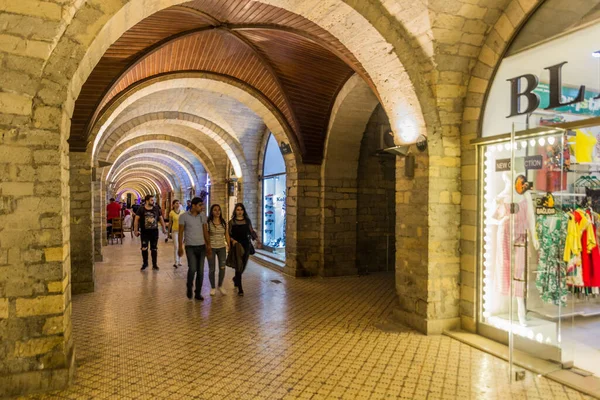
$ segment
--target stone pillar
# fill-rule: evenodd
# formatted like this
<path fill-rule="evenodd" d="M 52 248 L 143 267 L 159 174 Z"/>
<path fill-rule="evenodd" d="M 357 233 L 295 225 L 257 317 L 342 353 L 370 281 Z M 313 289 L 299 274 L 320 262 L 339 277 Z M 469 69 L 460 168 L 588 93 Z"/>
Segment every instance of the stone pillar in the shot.
<path fill-rule="evenodd" d="M 100 214 L 101 238 L 101 242 L 102 246 L 108 246 L 108 241 L 106 232 L 107 228 L 106 213 L 106 207 L 108 203 L 108 195 L 109 197 L 108 189 L 105 182 L 102 182 L 100 188 Z"/>
<path fill-rule="evenodd" d="M 225 213 L 226 207 L 226 196 L 227 186 L 223 177 L 216 182 L 211 183 L 211 204 L 206 207 L 210 207 L 213 204 L 219 204 L 221 207 L 223 213 Z M 224 215 L 223 216 L 227 221 L 230 216 Z"/>
<path fill-rule="evenodd" d="M 395 312 L 405 323 L 426 334 L 441 334 L 443 330 L 456 328 L 459 324 L 459 288 L 458 284 L 460 263 L 458 244 L 458 229 L 460 218 L 460 193 L 458 189 L 460 183 L 453 174 L 459 169 L 460 159 L 456 157 L 444 157 L 416 152 L 416 166 L 414 179 L 405 177 L 405 158 L 398 158 L 396 174 L 396 285 L 400 306 Z"/>
<path fill-rule="evenodd" d="M 70 162 L 70 180 L 71 200 L 70 204 L 71 220 L 71 230 L 70 234 L 71 252 L 72 290 L 73 294 L 94 292 L 94 233 L 94 226 L 92 218 L 92 185 L 91 154 L 81 152 L 71 152 L 69 156 Z"/>
<path fill-rule="evenodd" d="M 93 232 L 94 262 L 103 262 L 102 249 L 102 245 L 103 237 L 105 237 L 106 233 L 102 231 L 102 220 L 103 216 L 101 199 L 102 193 L 101 188 L 102 186 L 100 181 L 96 180 L 91 183 L 92 187 L 92 192 Z"/>
<path fill-rule="evenodd" d="M 322 208 L 321 199 L 320 176 L 320 165 L 300 165 L 297 171 L 288 172 L 287 176 L 288 182 L 287 211 L 287 220 L 288 228 L 286 234 L 286 267 L 283 272 L 296 276 L 315 276 L 321 274 L 321 212 Z"/>
<path fill-rule="evenodd" d="M 319 276 L 334 276 L 357 275 L 356 259 L 357 251 L 357 190 L 356 171 L 347 171 L 352 176 L 345 179 L 327 179 L 327 186 L 321 186 L 321 194 L 323 201 L 323 206 L 321 210 L 313 208 L 304 211 L 305 213 L 320 215 L 323 229 L 323 234 L 321 238 L 322 256 L 319 271 Z M 345 168 L 341 164 L 338 168 Z"/>
<path fill-rule="evenodd" d="M 13 125 L 3 126 L 0 140 L 0 338 L 0 397 L 19 395 L 34 391 L 60 389 L 67 386 L 74 370 L 74 352 L 71 331 L 71 307 L 69 222 L 69 173 L 68 144 L 61 132 L 69 132 L 69 117 L 56 107 L 36 106 L 33 111 L 34 117 L 19 121 L 19 116 L 0 113 L 0 121 L 12 121 Z M 28 114 L 32 111 L 32 101 L 15 95 L 9 106 L 4 107 L 1 112 L 11 108 L 16 112 L 15 103 L 21 100 L 24 112 Z"/>

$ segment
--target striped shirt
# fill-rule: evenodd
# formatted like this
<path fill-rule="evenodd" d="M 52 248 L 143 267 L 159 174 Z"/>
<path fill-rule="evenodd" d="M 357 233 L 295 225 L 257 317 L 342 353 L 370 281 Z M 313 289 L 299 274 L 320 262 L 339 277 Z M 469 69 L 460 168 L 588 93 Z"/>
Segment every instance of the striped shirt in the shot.
<path fill-rule="evenodd" d="M 216 249 L 226 247 L 225 227 L 219 223 L 214 224 L 213 221 L 209 221 L 208 224 L 210 239 L 211 247 Z"/>

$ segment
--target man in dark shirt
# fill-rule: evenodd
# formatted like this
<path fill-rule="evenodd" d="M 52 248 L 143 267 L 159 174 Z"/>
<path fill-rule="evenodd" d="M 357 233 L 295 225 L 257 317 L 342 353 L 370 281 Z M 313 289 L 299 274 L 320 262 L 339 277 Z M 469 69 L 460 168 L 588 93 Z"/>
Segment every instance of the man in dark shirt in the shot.
<path fill-rule="evenodd" d="M 158 227 L 158 223 L 160 222 L 164 235 L 167 232 L 164 220 L 160 208 L 154 204 L 154 197 L 148 194 L 145 198 L 145 203 L 143 207 L 140 207 L 134 221 L 134 234 L 139 237 L 141 229 L 141 247 L 143 260 L 143 264 L 140 270 L 145 270 L 148 266 L 148 247 L 150 247 L 153 266 L 153 270 L 158 270 L 159 268 L 157 264 L 157 245 L 159 236 Z"/>

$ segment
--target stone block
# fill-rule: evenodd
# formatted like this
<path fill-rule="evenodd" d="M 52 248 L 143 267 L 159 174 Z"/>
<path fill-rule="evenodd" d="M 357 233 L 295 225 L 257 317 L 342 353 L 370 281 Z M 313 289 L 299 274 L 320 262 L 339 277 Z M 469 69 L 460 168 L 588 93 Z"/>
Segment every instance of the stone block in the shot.
<path fill-rule="evenodd" d="M 16 301 L 16 313 L 17 317 L 26 317 L 42 315 L 60 314 L 64 311 L 64 295 L 51 295 L 49 296 L 40 296 L 32 299 L 22 298 L 18 298 Z"/>
<path fill-rule="evenodd" d="M 30 182 L 2 182 L 0 185 L 0 193 L 4 196 L 30 196 L 34 194 L 34 184 Z"/>
<path fill-rule="evenodd" d="M 47 318 L 44 324 L 43 329 L 43 335 L 52 335 L 59 334 L 64 332 L 64 316 L 53 317 Z"/>
<path fill-rule="evenodd" d="M 44 253 L 46 262 L 61 262 L 64 260 L 65 256 L 65 251 L 64 247 L 56 247 L 52 248 L 48 248 L 44 249 Z"/>
<path fill-rule="evenodd" d="M 19 358 L 24 357 L 32 357 L 38 355 L 44 354 L 49 352 L 56 347 L 63 344 L 63 338 L 59 336 L 51 336 L 53 337 L 48 337 L 31 339 L 26 341 L 20 341 L 15 344 L 14 356 Z"/>
<path fill-rule="evenodd" d="M 5 92 L 0 92 L 0 109 L 4 113 L 10 114 L 25 115 L 30 115 L 32 108 L 32 98 L 28 96 Z M 0 35 L 0 51 L 1 49 L 1 43 L 2 35 Z"/>
<path fill-rule="evenodd" d="M 32 16 L 59 21 L 62 19 L 62 6 L 53 2 L 41 1 L 6 0 L 3 0 L 0 4 L 0 11 L 5 11 L 11 13 L 29 16 Z"/>
<path fill-rule="evenodd" d="M 7 319 L 9 316 L 9 300 L 5 298 L 4 299 L 0 299 L 0 319 Z"/>

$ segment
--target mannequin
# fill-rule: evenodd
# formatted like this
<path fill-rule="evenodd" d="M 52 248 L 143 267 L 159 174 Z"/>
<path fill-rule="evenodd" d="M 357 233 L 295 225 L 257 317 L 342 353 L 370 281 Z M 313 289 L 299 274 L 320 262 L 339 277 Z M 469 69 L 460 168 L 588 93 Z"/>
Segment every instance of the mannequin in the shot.
<path fill-rule="evenodd" d="M 539 242 L 536 235 L 534 206 L 530 191 L 520 195 L 514 191 L 511 172 L 502 172 L 502 178 L 506 187 L 496 196 L 497 208 L 493 221 L 499 226 L 497 238 L 497 246 L 495 263 L 496 273 L 495 279 L 500 293 L 505 296 L 510 296 L 509 290 L 511 277 L 510 272 L 510 254 L 515 253 L 515 276 L 523 279 L 525 272 L 525 259 L 527 255 L 524 247 L 514 247 L 510 240 L 510 211 L 511 195 L 514 195 L 514 203 L 518 206 L 514 218 L 514 244 L 524 244 L 527 230 L 530 242 L 536 250 L 539 249 Z M 517 299 L 519 323 L 526 327 L 526 311 L 524 295 L 524 282 L 513 281 L 513 292 Z"/>

